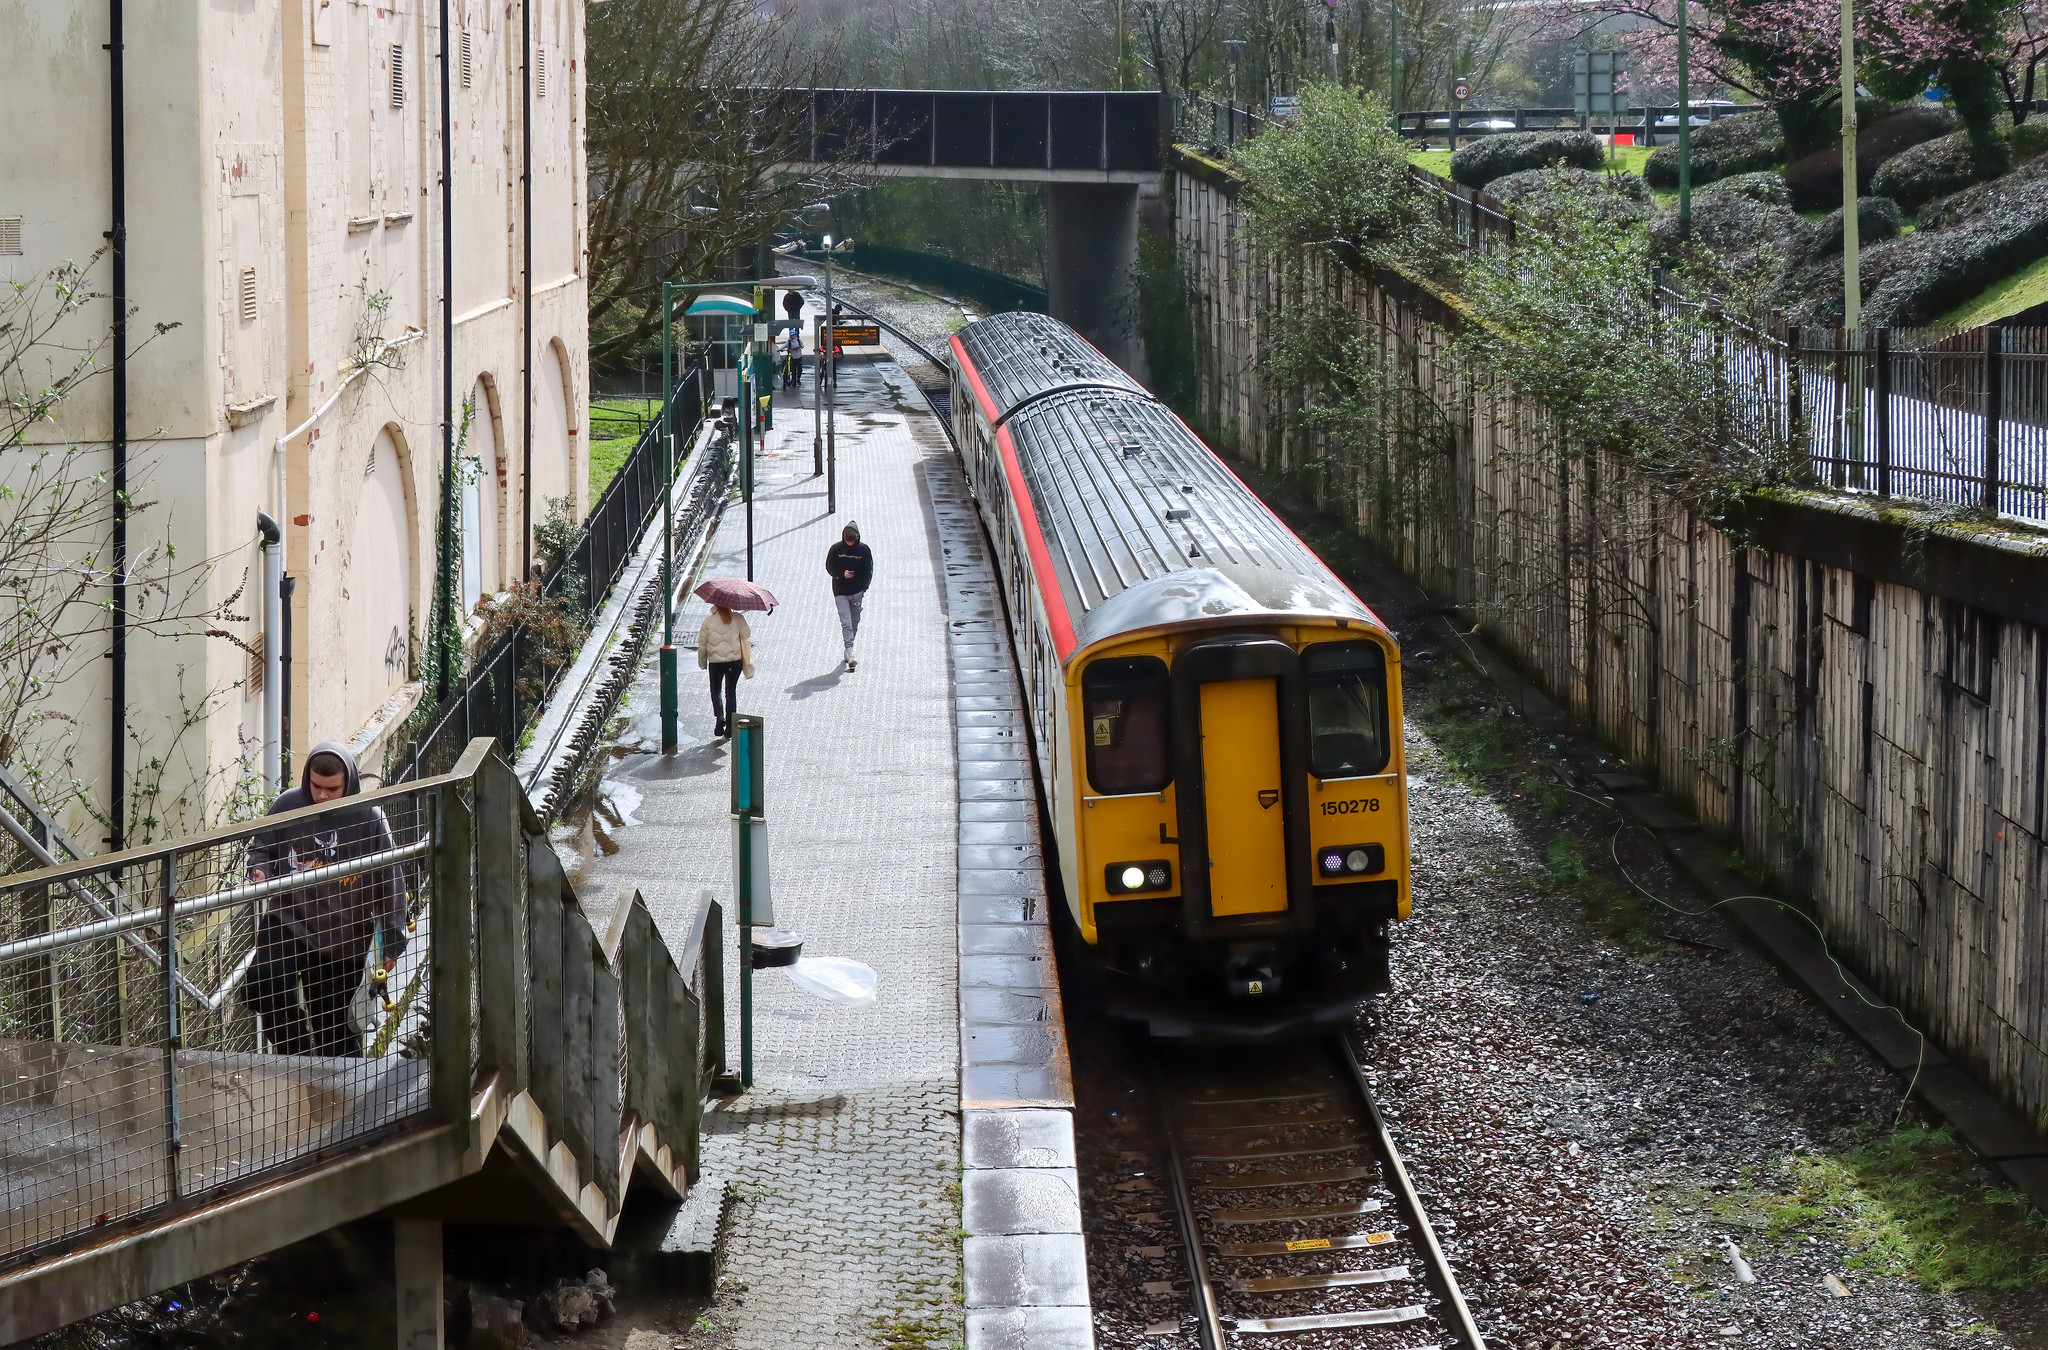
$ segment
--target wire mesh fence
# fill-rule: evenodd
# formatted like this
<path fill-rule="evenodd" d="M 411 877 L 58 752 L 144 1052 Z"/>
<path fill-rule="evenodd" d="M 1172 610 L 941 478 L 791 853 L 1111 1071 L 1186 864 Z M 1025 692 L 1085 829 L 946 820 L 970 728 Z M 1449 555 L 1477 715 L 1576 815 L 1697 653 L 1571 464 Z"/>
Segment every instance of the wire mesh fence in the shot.
<path fill-rule="evenodd" d="M 0 1263 L 164 1207 L 189 1202 L 401 1125 L 430 1107 L 430 848 L 438 789 L 425 785 L 358 797 L 167 846 L 49 867 L 0 881 L 0 1230 Z"/>

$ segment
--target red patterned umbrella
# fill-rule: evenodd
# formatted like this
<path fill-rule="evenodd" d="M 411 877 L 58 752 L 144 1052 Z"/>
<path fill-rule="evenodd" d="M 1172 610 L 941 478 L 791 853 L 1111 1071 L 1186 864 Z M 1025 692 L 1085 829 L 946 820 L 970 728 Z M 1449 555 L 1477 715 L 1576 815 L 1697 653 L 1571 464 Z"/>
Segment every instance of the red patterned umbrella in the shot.
<path fill-rule="evenodd" d="M 767 588 L 757 583 L 737 578 L 713 578 L 702 583 L 694 592 L 697 597 L 709 603 L 737 611 L 758 611 L 771 613 L 779 602 Z"/>

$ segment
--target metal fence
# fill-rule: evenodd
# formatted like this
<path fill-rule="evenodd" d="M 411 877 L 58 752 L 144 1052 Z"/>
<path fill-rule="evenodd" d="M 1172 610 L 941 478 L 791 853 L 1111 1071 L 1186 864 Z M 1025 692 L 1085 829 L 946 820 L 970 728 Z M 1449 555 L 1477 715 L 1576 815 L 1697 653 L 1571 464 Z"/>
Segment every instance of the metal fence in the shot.
<path fill-rule="evenodd" d="M 444 785 L 430 781 L 180 842 L 46 868 L 0 882 L 0 1242 L 0 1261 L 211 1194 L 396 1127 L 429 1108 L 432 1084 L 425 1030 L 432 991 L 432 874 L 426 860 Z M 363 981 L 366 962 L 390 972 L 374 983 Z"/>
<path fill-rule="evenodd" d="M 606 930 L 595 930 L 504 754 L 478 738 L 447 773 L 155 847 L 61 863 L 0 881 L 0 1311 L 17 1295 L 8 1282 L 62 1252 L 185 1213 L 234 1192 L 277 1198 L 279 1181 L 327 1167 L 372 1141 L 442 1123 L 471 1129 L 478 1085 L 493 1082 L 500 1101 L 529 1090 L 543 1114 L 547 1137 L 526 1143 L 541 1156 L 559 1141 L 574 1160 L 573 1178 L 548 1165 L 574 1210 L 594 1183 L 615 1215 L 625 1198 L 622 1148 L 652 1147 L 658 1166 L 694 1181 L 703 1098 L 724 1062 L 721 908 L 706 894 L 682 943 L 665 941 L 636 890 L 621 892 Z M 430 1189 L 454 1178 L 434 1169 L 464 1156 L 460 1148 L 385 1176 L 382 1185 Z M 262 1248 L 259 1222 L 235 1239 Z"/>
<path fill-rule="evenodd" d="M 494 738 L 513 756 L 528 725 L 547 702 L 578 653 L 517 626 L 475 660 L 460 686 L 390 764 L 390 782 L 403 782 L 446 771 L 477 735 Z M 588 515 L 579 542 L 541 584 L 543 596 L 570 599 L 586 614 L 601 604 L 635 550 L 642 532 L 659 508 L 667 476 L 658 413 Z M 687 371 L 674 396 L 676 447 L 691 445 L 705 411 L 704 371 Z M 677 521 L 674 546 L 685 550 L 716 505 L 711 493 L 699 491 Z M 712 453 L 729 456 L 730 448 L 719 441 Z M 715 471 L 709 476 L 722 485 L 727 474 Z"/>

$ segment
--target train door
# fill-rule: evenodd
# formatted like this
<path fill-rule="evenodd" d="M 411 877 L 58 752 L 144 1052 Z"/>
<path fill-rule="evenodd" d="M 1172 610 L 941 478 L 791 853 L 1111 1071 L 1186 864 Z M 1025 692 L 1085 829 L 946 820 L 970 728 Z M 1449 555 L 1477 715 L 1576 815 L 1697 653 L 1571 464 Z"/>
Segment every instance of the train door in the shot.
<path fill-rule="evenodd" d="M 1288 906 L 1286 828 L 1287 813 L 1282 805 L 1282 774 L 1278 682 L 1274 677 L 1224 680 L 1200 684 L 1201 747 L 1209 862 L 1210 913 L 1221 916 L 1284 911 Z"/>

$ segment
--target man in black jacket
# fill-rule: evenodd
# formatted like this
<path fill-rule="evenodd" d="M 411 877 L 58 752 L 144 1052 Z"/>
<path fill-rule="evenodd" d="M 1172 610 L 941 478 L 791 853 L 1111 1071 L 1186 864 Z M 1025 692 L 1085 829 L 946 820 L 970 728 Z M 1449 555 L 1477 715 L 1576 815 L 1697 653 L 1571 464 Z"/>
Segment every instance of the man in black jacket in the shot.
<path fill-rule="evenodd" d="M 275 1053 L 354 1057 L 362 1052 L 360 1038 L 348 1023 L 349 1006 L 365 975 L 365 956 L 380 934 L 379 970 L 387 975 L 406 946 L 409 921 L 405 868 L 388 864 L 340 874 L 268 898 L 258 926 L 255 961 L 249 974 L 249 1002 L 262 1017 L 265 1037 Z M 348 862 L 396 848 L 388 820 L 377 806 L 337 807 L 274 828 L 252 839 L 247 870 L 251 881 L 268 880 Z M 269 809 L 271 815 L 332 803 L 361 791 L 354 755 L 338 741 L 317 744 L 306 759 L 300 787 L 282 793 Z"/>
<path fill-rule="evenodd" d="M 826 562 L 843 634 L 845 663 L 849 673 L 857 668 L 854 644 L 860 621 L 864 594 L 872 579 L 873 561 L 870 548 L 861 542 L 857 523 L 849 521 L 840 540 L 829 548 Z"/>

